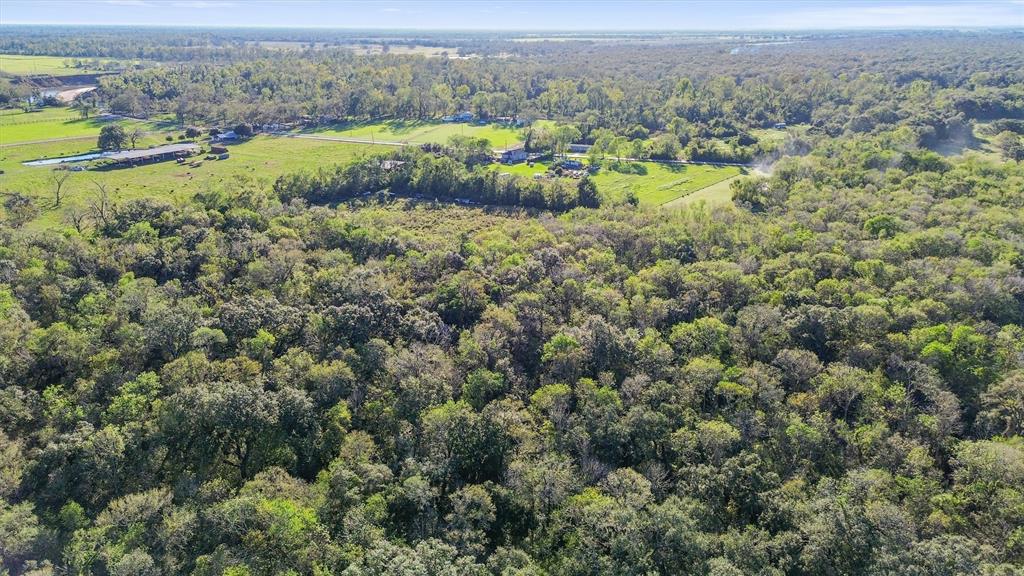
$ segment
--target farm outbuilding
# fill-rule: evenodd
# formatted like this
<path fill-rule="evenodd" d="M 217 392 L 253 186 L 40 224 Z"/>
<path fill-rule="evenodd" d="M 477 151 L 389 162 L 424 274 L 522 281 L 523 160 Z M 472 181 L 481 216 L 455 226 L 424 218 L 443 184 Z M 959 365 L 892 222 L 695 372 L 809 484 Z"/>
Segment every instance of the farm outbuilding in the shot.
<path fill-rule="evenodd" d="M 510 147 L 503 150 L 499 151 L 498 158 L 499 162 L 506 164 L 518 163 L 527 160 L 527 154 L 524 145 L 520 144 L 515 146 Z"/>
<path fill-rule="evenodd" d="M 472 112 L 465 111 L 444 117 L 441 119 L 445 122 L 469 122 L 473 120 L 474 116 Z"/>
<path fill-rule="evenodd" d="M 108 155 L 104 159 L 115 163 L 132 165 L 164 161 L 182 158 L 198 153 L 199 145 L 192 143 L 181 143 L 179 144 L 172 144 L 146 149 L 123 151 Z"/>

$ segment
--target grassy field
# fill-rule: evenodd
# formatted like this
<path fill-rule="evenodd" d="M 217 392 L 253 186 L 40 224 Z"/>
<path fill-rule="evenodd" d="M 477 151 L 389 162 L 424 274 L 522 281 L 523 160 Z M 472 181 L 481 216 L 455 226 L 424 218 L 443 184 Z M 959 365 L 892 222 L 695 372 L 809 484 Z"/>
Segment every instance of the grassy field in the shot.
<path fill-rule="evenodd" d="M 239 179 L 261 181 L 268 185 L 281 174 L 307 168 L 346 163 L 352 159 L 385 148 L 363 145 L 259 135 L 246 143 L 230 146 L 230 158 L 222 161 L 206 161 L 196 168 L 169 162 L 122 169 L 73 173 L 64 188 L 70 192 L 64 206 L 58 209 L 52 206 L 51 168 L 43 166 L 23 166 L 22 162 L 36 158 L 72 155 L 90 152 L 95 143 L 75 140 L 0 148 L 0 193 L 20 192 L 35 197 L 43 213 L 29 226 L 32 230 L 62 225 L 63 211 L 66 207 L 85 206 L 97 190 L 95 182 L 101 182 L 118 202 L 141 197 L 158 197 L 174 201 L 187 198 L 200 191 L 240 186 Z M 162 138 L 150 136 L 144 145 L 163 143 Z"/>
<path fill-rule="evenodd" d="M 773 144 L 778 145 L 784 143 L 789 133 L 784 129 L 765 128 L 763 129 L 754 129 L 750 131 L 751 135 L 755 137 L 760 142 L 767 144 Z"/>
<path fill-rule="evenodd" d="M 970 132 L 961 132 L 954 138 L 932 144 L 929 148 L 944 156 L 951 156 L 970 155 L 996 162 L 1003 162 L 1003 156 L 994 142 L 995 135 L 991 126 L 992 122 L 976 122 Z"/>
<path fill-rule="evenodd" d="M 630 188 L 636 193 L 641 205 L 676 205 L 691 201 L 691 196 L 713 203 L 732 200 L 728 182 L 742 172 L 738 167 L 719 167 L 703 165 L 670 165 L 653 162 L 627 164 L 628 173 L 614 171 L 609 163 L 592 177 L 600 192 L 607 198 L 613 201 L 622 200 Z M 499 172 L 528 177 L 546 172 L 548 164 L 537 161 L 532 168 L 526 163 L 510 165 L 494 165 L 493 169 Z"/>
<path fill-rule="evenodd" d="M 452 135 L 462 135 L 488 139 L 494 148 L 503 148 L 523 141 L 523 130 L 490 124 L 484 125 L 461 123 L 440 123 L 436 122 L 391 120 L 387 121 L 347 123 L 335 126 L 304 131 L 304 133 L 316 135 L 398 142 L 420 143 L 446 143 Z"/>
<path fill-rule="evenodd" d="M 45 56 L 0 54 L 0 73 L 15 75 L 42 75 L 63 76 L 92 73 L 101 71 L 87 67 L 79 68 L 66 65 L 75 59 L 61 56 Z M 79 60 L 91 61 L 95 59 L 83 58 Z M 110 62 L 114 60 L 102 59 L 101 62 Z"/>
<path fill-rule="evenodd" d="M 720 167 L 704 165 L 673 165 L 651 162 L 630 163 L 626 172 L 616 171 L 609 166 L 602 169 L 592 177 L 599 190 L 610 199 L 622 199 L 630 189 L 636 194 L 641 204 L 662 205 L 742 173 L 739 167 Z"/>
<path fill-rule="evenodd" d="M 85 207 L 97 190 L 96 183 L 102 183 L 118 202 L 141 197 L 157 197 L 175 201 L 188 198 L 200 191 L 244 186 L 243 180 L 269 184 L 279 175 L 297 170 L 347 162 L 387 147 L 278 136 L 259 136 L 231 147 L 231 157 L 223 161 L 205 161 L 198 168 L 169 162 L 117 170 L 74 172 L 65 186 L 68 195 L 62 208 L 53 207 L 51 167 L 22 165 L 25 161 L 94 152 L 96 135 L 107 120 L 78 118 L 70 109 L 52 108 L 37 112 L 0 110 L 0 193 L 22 192 L 35 198 L 43 214 L 28 226 L 31 230 L 62 225 L 66 209 Z M 741 173 L 740 168 L 643 162 L 616 166 L 609 163 L 593 177 L 602 195 L 613 201 L 622 199 L 632 189 L 642 204 L 682 206 L 701 200 L 711 203 L 728 201 L 731 195 L 727 181 Z M 311 133 L 322 135 L 382 140 L 444 143 L 455 133 L 488 138 L 496 148 L 520 140 L 522 131 L 493 125 L 393 122 L 356 123 Z M 167 134 L 177 135 L 168 123 L 127 121 L 126 125 L 142 125 L 149 132 L 139 147 L 163 144 Z M 508 165 L 495 165 L 492 169 L 527 177 L 547 171 L 546 163 Z"/>
<path fill-rule="evenodd" d="M 665 208 L 682 208 L 694 205 L 702 202 L 709 206 L 730 204 L 732 200 L 731 182 L 743 176 L 737 175 L 718 182 L 711 185 L 670 201 L 662 205 Z"/>
<path fill-rule="evenodd" d="M 542 174 L 546 172 L 548 167 L 548 163 L 539 162 L 535 162 L 532 167 L 525 162 L 509 165 L 501 164 L 494 164 L 492 168 L 501 173 L 507 173 L 519 176 L 531 177 L 536 174 Z"/>
<path fill-rule="evenodd" d="M 104 125 L 113 121 L 110 117 L 94 117 L 83 120 L 75 111 L 68 108 L 45 108 L 38 111 L 26 112 L 19 110 L 4 110 L 0 115 L 0 147 L 25 142 L 59 138 L 96 137 Z M 128 129 L 137 125 L 146 130 L 155 130 L 163 127 L 136 121 L 118 121 Z"/>

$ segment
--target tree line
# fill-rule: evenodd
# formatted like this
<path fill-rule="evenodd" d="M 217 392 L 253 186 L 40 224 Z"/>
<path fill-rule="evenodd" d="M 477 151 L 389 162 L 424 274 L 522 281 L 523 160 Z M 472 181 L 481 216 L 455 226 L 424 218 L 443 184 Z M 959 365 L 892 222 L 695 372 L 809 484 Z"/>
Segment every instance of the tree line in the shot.
<path fill-rule="evenodd" d="M 319 169 L 315 172 L 298 172 L 279 177 L 272 186 L 283 202 L 300 199 L 315 203 L 335 203 L 376 193 L 434 200 L 441 200 L 564 211 L 577 207 L 597 208 L 601 201 L 595 184 L 587 178 L 576 180 L 557 178 L 536 179 L 518 176 L 487 167 L 471 168 L 450 155 L 409 149 L 402 153 L 374 156 L 345 165 Z"/>

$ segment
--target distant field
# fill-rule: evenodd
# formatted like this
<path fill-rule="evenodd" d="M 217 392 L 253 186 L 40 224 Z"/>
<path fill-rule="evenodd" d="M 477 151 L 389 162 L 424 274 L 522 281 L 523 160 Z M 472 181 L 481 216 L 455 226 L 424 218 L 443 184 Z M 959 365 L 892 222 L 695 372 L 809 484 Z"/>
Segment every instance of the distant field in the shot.
<path fill-rule="evenodd" d="M 445 53 L 451 57 L 458 57 L 458 48 L 454 47 L 411 46 L 405 45 L 392 44 L 388 46 L 388 53 L 398 55 L 417 55 L 429 57 L 439 57 Z M 383 53 L 384 48 L 384 44 L 351 44 L 344 46 L 359 55 L 379 54 Z"/>
<path fill-rule="evenodd" d="M 0 54 L 0 73 L 15 75 L 44 75 L 61 76 L 94 73 L 102 70 L 86 67 L 74 67 L 69 64 L 76 59 L 60 56 L 45 56 Z M 96 59 L 83 58 L 78 60 L 90 62 Z M 112 62 L 115 60 L 105 59 L 100 62 Z"/>
<path fill-rule="evenodd" d="M 742 173 L 739 167 L 722 167 L 703 165 L 671 165 L 652 162 L 630 163 L 631 173 L 618 172 L 608 167 L 602 169 L 592 177 L 601 193 L 612 199 L 623 199 L 629 190 L 633 190 L 642 204 L 661 205 Z"/>
<path fill-rule="evenodd" d="M 239 188 L 238 179 L 254 179 L 269 184 L 281 174 L 307 168 L 346 163 L 353 159 L 385 148 L 364 145 L 268 136 L 258 136 L 247 142 L 230 146 L 230 158 L 222 161 L 204 161 L 201 167 L 194 168 L 169 162 L 124 169 L 73 173 L 66 187 L 70 192 L 66 206 L 85 206 L 97 189 L 94 182 L 104 183 L 117 201 L 143 197 L 155 197 L 174 200 L 187 198 L 202 190 Z M 38 205 L 45 210 L 30 226 L 35 229 L 61 225 L 62 209 L 51 208 L 52 183 L 49 179 L 50 167 L 25 167 L 21 162 L 41 157 L 53 157 L 85 153 L 93 150 L 94 142 L 75 140 L 0 148 L 0 192 L 22 192 L 38 198 Z M 146 145 L 163 143 L 163 139 L 155 136 L 147 139 Z"/>
<path fill-rule="evenodd" d="M 71 108 L 46 108 L 39 111 L 25 113 L 20 110 L 5 110 L 0 116 L 0 146 L 4 146 L 24 142 L 58 138 L 97 136 L 104 125 L 111 122 L 110 118 L 93 117 L 88 119 L 83 119 Z M 145 124 L 137 121 L 119 121 L 122 125 L 131 126 Z"/>
<path fill-rule="evenodd" d="M 437 122 L 392 120 L 373 122 L 357 122 L 303 131 L 305 133 L 318 135 L 386 141 L 417 143 L 446 143 L 452 135 L 462 135 L 488 139 L 494 148 L 503 148 L 523 141 L 522 130 L 490 124 L 484 125 L 461 123 L 441 123 Z"/>

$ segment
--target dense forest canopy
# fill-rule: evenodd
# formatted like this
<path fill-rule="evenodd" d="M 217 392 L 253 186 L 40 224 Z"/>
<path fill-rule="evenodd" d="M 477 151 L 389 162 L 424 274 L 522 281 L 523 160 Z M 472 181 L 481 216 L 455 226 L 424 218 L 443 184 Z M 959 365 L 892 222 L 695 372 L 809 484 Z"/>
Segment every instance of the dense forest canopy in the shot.
<path fill-rule="evenodd" d="M 922 142 L 955 134 L 969 121 L 1024 117 L 1024 59 L 1020 31 L 957 33 L 919 32 L 798 36 L 772 42 L 668 37 L 649 41 L 561 41 L 515 42 L 501 37 L 477 39 L 478 44 L 495 45 L 504 57 L 433 58 L 405 55 L 360 55 L 338 44 L 345 41 L 368 41 L 368 36 L 353 36 L 295 49 L 267 49 L 242 32 L 190 34 L 169 30 L 131 34 L 120 30 L 81 35 L 46 35 L 16 26 L 0 34 L 0 50 L 29 54 L 48 49 L 67 56 L 108 56 L 165 60 L 169 64 L 106 78 L 93 96 L 114 111 L 134 116 L 173 111 L 181 123 L 327 121 L 355 118 L 435 118 L 460 110 L 472 110 L 482 117 L 548 118 L 576 122 L 589 143 L 594 129 L 607 128 L 622 134 L 668 131 L 685 145 L 695 137 L 729 137 L 778 122 L 807 123 L 829 135 L 885 129 L 902 123 L 912 127 Z M 430 37 L 406 39 L 411 42 L 437 41 Z M 175 49 L 183 53 L 146 52 Z M 268 38 L 289 38 L 270 32 Z"/>
<path fill-rule="evenodd" d="M 355 53 L 339 46 L 278 50 L 248 45 L 254 32 L 93 33 L 12 27 L 0 31 L 0 52 L 166 59 L 163 65 L 103 77 L 96 102 L 147 114 L 176 112 L 185 124 L 363 117 L 432 117 L 471 107 L 486 116 L 529 115 L 577 125 L 581 142 L 640 132 L 677 138 L 734 137 L 779 121 L 811 125 L 806 137 L 777 148 L 767 171 L 736 180 L 730 205 L 669 210 L 602 202 L 588 181 L 543 183 L 483 171 L 457 150 L 402 150 L 262 182 L 243 178 L 179 204 L 157 197 L 96 206 L 87 222 L 57 230 L 24 229 L 10 204 L 0 233 L 0 574 L 195 574 L 494 575 L 1015 575 L 1024 569 L 1024 166 L 1011 156 L 941 156 L 926 147 L 971 132 L 979 121 L 1019 142 L 1024 112 L 1024 60 L 1020 32 L 826 34 L 730 53 L 737 43 L 647 39 L 519 43 L 491 37 L 428 37 L 484 56 L 465 59 Z M 347 43 L 346 37 L 311 31 L 303 42 Z M 287 41 L 300 33 L 270 31 L 260 39 Z M 469 197 L 482 206 L 447 203 Z"/>

